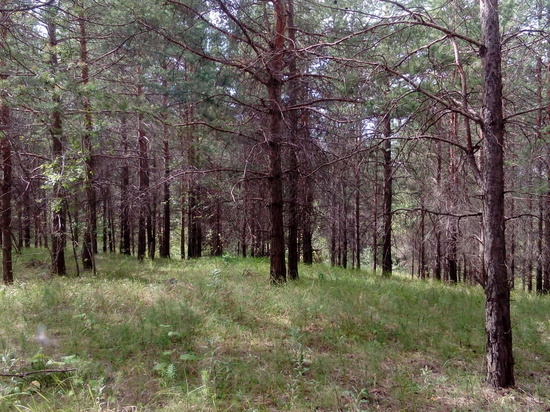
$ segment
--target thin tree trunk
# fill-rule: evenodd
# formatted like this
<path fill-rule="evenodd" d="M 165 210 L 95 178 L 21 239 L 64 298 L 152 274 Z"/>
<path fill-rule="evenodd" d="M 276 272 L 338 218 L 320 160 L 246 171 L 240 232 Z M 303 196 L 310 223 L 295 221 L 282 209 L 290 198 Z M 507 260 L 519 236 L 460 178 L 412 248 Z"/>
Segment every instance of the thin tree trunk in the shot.
<path fill-rule="evenodd" d="M 360 216 L 360 192 L 361 188 L 360 169 L 360 165 L 359 165 L 356 172 L 356 181 L 355 204 L 355 252 L 356 268 L 359 269 L 361 268 L 361 234 L 360 229 L 361 225 Z"/>
<path fill-rule="evenodd" d="M 442 253 L 441 236 L 442 232 L 441 227 L 441 221 L 438 217 L 434 222 L 436 249 L 434 276 L 436 280 L 440 281 L 442 277 Z M 442 193 L 442 156 L 441 143 L 437 141 L 437 161 L 436 182 L 436 186 L 438 193 Z"/>
<path fill-rule="evenodd" d="M 391 134 L 391 118 L 389 112 L 382 118 L 382 127 L 384 139 L 384 206 L 384 228 L 382 248 L 382 274 L 385 276 L 391 276 L 392 272 L 392 254 L 391 250 L 392 244 L 391 240 L 392 234 L 392 204 L 393 190 L 392 185 L 393 177 L 393 173 L 391 149 L 391 142 L 390 138 Z"/>
<path fill-rule="evenodd" d="M 52 272 L 57 275 L 66 275 L 65 253 L 66 233 L 66 203 L 63 188 L 61 183 L 56 181 L 53 188 L 52 205 L 53 210 L 52 241 Z M 63 133 L 61 111 L 61 98 L 58 91 L 54 89 L 52 93 L 52 98 L 53 108 L 51 116 L 51 124 L 49 130 L 52 140 L 52 152 L 54 163 L 54 171 L 59 173 L 63 170 L 64 154 Z M 56 25 L 53 20 L 53 15 L 47 19 L 47 27 L 49 42 L 51 72 L 54 77 L 57 73 L 58 66 L 57 45 L 58 45 Z"/>
<path fill-rule="evenodd" d="M 304 210 L 304 217 L 302 221 L 303 225 L 302 232 L 303 256 L 303 263 L 310 265 L 313 263 L 313 228 L 313 199 L 314 197 L 312 184 L 311 184 L 306 181 L 306 190 Z"/>
<path fill-rule="evenodd" d="M 435 259 L 436 259 L 435 265 L 434 274 L 435 279 L 440 281 L 442 277 L 442 267 L 441 262 L 442 258 L 441 237 L 441 231 L 439 228 L 439 221 L 435 224 L 437 225 L 436 230 L 436 255 Z"/>
<path fill-rule="evenodd" d="M 303 260 L 304 264 L 312 265 L 314 258 L 313 240 L 314 222 L 314 199 L 315 195 L 314 188 L 314 180 L 308 177 L 302 178 L 302 183 L 304 187 L 304 192 L 303 206 L 301 210 L 302 214 L 301 220 L 302 242 Z M 304 110 L 305 111 L 301 111 L 299 128 L 300 130 L 300 135 L 303 142 L 310 142 L 309 123 L 309 119 L 308 112 Z M 307 96 L 307 84 L 302 84 L 301 88 L 303 95 L 302 99 L 305 100 Z M 307 153 L 302 152 L 302 163 L 305 164 L 309 163 L 307 156 Z"/>
<path fill-rule="evenodd" d="M 102 200 L 102 226 L 102 247 L 103 253 L 107 253 L 108 249 L 109 228 L 109 224 L 107 216 L 107 201 L 109 194 L 107 189 L 103 191 Z"/>
<path fill-rule="evenodd" d="M 331 239 L 330 254 L 331 266 L 336 266 L 337 262 L 337 243 L 336 224 L 336 220 L 334 219 L 332 224 L 331 227 Z"/>
<path fill-rule="evenodd" d="M 2 198 L 1 204 L 2 228 L 2 255 L 3 283 L 12 285 L 13 281 L 12 250 L 12 233 L 11 228 L 12 218 L 11 214 L 12 202 L 12 189 L 13 185 L 12 172 L 12 160 L 11 147 L 9 138 L 10 118 L 10 109 L 6 106 L 1 104 L 0 111 L 0 133 L 2 157 L 3 177 L 1 192 Z"/>
<path fill-rule="evenodd" d="M 131 233 L 130 222 L 129 175 L 129 167 L 125 159 L 121 171 L 121 184 L 120 189 L 121 193 L 120 206 L 120 253 L 126 255 L 131 255 Z M 128 153 L 128 149 L 127 120 L 124 114 L 121 119 L 121 144 L 124 155 L 126 157 Z"/>
<path fill-rule="evenodd" d="M 544 227 L 543 201 L 542 196 L 538 196 L 539 200 L 539 211 L 538 228 L 537 247 L 538 251 L 537 256 L 537 261 L 535 283 L 535 289 L 536 293 L 542 293 L 543 275 L 543 267 L 544 253 L 543 249 Z M 531 288 L 532 290 L 532 283 Z"/>
<path fill-rule="evenodd" d="M 2 261 L 3 273 L 3 282 L 7 285 L 13 283 L 12 251 L 11 230 L 12 186 L 13 188 L 12 167 L 12 159 L 10 139 L 10 108 L 4 103 L 7 93 L 2 92 L 0 103 L 0 146 L 2 154 L 2 158 L 3 178 L 1 190 L 1 216 L 2 220 L 1 225 Z M 4 11 L 0 15 L 2 23 L 0 30 L 0 46 L 5 49 L 8 22 L 9 16 Z M 0 74 L 0 80 L 5 81 L 9 76 L 5 74 Z M 0 61 L 0 68 L 2 68 L 4 62 Z"/>
<path fill-rule="evenodd" d="M 78 244 L 78 237 L 76 231 L 77 226 L 78 226 L 73 220 L 71 216 L 71 214 L 69 210 L 67 210 L 67 214 L 69 226 L 69 228 L 72 246 L 73 256 L 75 262 L 76 274 L 77 277 L 80 276 L 80 272 L 78 256 L 77 252 Z"/>
<path fill-rule="evenodd" d="M 88 249 L 91 252 L 92 256 L 83 256 L 83 264 L 84 268 L 93 268 L 95 261 L 92 255 L 98 252 L 97 239 L 97 211 L 96 196 L 94 184 L 94 159 L 91 139 L 93 132 L 93 121 L 91 105 L 86 90 L 82 94 L 82 104 L 84 115 L 84 133 L 82 137 L 82 144 L 84 153 L 85 165 L 85 188 L 88 205 L 87 227 L 86 230 L 88 233 L 85 237 L 85 244 L 87 240 L 91 243 L 84 245 L 84 249 Z M 78 19 L 80 34 L 79 42 L 80 44 L 80 56 L 81 78 L 83 87 L 87 86 L 89 82 L 89 68 L 87 42 L 86 21 L 83 10 L 81 9 Z"/>
<path fill-rule="evenodd" d="M 201 215 L 199 201 L 199 190 L 196 183 L 190 182 L 191 187 L 189 188 L 188 195 L 188 215 L 187 219 L 188 225 L 188 252 L 187 254 L 189 259 L 194 258 L 202 257 L 202 230 Z"/>
<path fill-rule="evenodd" d="M 288 48 L 289 50 L 288 75 L 290 79 L 288 83 L 288 104 L 290 111 L 288 114 L 288 120 L 290 143 L 288 147 L 289 151 L 289 166 L 288 181 L 289 200 L 288 211 L 289 215 L 288 230 L 288 276 L 290 280 L 295 280 L 299 278 L 298 269 L 299 253 L 298 249 L 299 245 L 298 238 L 299 217 L 298 210 L 298 191 L 300 177 L 298 172 L 297 143 L 297 139 L 300 113 L 294 107 L 298 103 L 298 98 L 300 83 L 296 61 L 296 28 L 294 24 L 294 7 L 293 0 L 287 0 Z"/>
<path fill-rule="evenodd" d="M 222 233 L 221 235 L 222 230 L 221 209 L 221 203 L 219 199 L 216 199 L 215 202 L 216 202 L 215 206 L 214 219 L 212 239 L 212 256 L 222 256 L 223 254 Z"/>
<path fill-rule="evenodd" d="M 514 386 L 514 359 L 512 349 L 512 331 L 510 309 L 510 293 L 506 269 L 504 213 L 504 126 L 502 102 L 501 47 L 499 24 L 498 0 L 480 0 L 481 18 L 483 45 L 481 51 L 483 70 L 483 122 L 482 127 L 484 142 L 484 182 L 483 212 L 484 234 L 484 260 L 487 277 L 485 289 L 486 295 L 487 372 L 488 385 L 497 388 Z"/>
<path fill-rule="evenodd" d="M 185 177 L 183 177 L 181 184 L 181 193 L 180 200 L 181 198 L 180 228 L 180 259 L 184 260 L 186 257 L 186 231 L 185 233 L 186 227 L 186 190 Z"/>
<path fill-rule="evenodd" d="M 113 206 L 112 197 L 109 197 L 108 202 L 108 211 L 109 233 L 109 250 L 110 254 L 115 252 L 116 237 L 115 223 Z"/>
<path fill-rule="evenodd" d="M 375 153 L 374 168 L 374 183 L 373 181 L 374 189 L 373 214 L 372 246 L 373 273 L 376 273 L 378 266 L 378 218 L 379 215 L 378 210 L 379 184 L 378 180 L 379 176 L 378 169 L 378 158 L 377 153 Z"/>
<path fill-rule="evenodd" d="M 201 199 L 201 184 L 197 181 L 197 177 L 193 175 L 188 179 L 187 198 L 187 255 L 188 259 L 197 258 L 202 257 L 202 223 L 203 207 Z M 197 139 L 196 135 L 190 129 L 187 142 L 187 152 L 188 164 L 190 168 L 195 168 L 199 161 L 198 155 L 196 151 Z M 188 109 L 188 116 L 191 117 L 193 108 Z"/>
<path fill-rule="evenodd" d="M 147 242 L 148 228 L 150 228 L 150 216 L 151 212 L 149 202 L 149 174 L 147 138 L 145 134 L 143 114 L 139 113 L 137 118 L 138 136 L 139 175 L 139 207 L 138 230 L 138 249 L 137 256 L 139 261 L 143 261 L 145 257 L 147 249 Z M 138 84 L 138 96 L 142 94 L 142 87 Z"/>
<path fill-rule="evenodd" d="M 171 198 L 170 187 L 170 168 L 169 143 L 167 139 L 167 130 L 165 130 L 164 153 L 164 163 L 163 206 L 163 227 L 160 258 L 170 258 L 170 248 L 171 226 L 170 224 L 171 220 L 171 215 L 170 202 Z"/>
<path fill-rule="evenodd" d="M 457 248 L 458 234 L 457 222 L 453 218 L 449 218 L 450 220 L 449 224 L 448 239 L 448 249 L 447 253 L 448 267 L 448 271 L 449 281 L 452 283 L 458 283 L 458 252 Z"/>
<path fill-rule="evenodd" d="M 180 259 L 184 260 L 186 257 L 186 231 L 187 199 L 187 176 L 183 173 L 180 184 L 180 202 L 181 206 L 180 217 Z M 181 137 L 181 145 L 182 149 L 181 158 L 185 158 L 185 136 L 182 132 Z M 188 111 L 185 111 L 185 118 L 188 123 L 189 121 L 189 115 Z"/>
<path fill-rule="evenodd" d="M 345 183 L 342 187 L 342 202 L 343 200 L 342 214 L 340 217 L 340 221 L 342 229 L 341 231 L 342 235 L 341 240 L 342 249 L 341 258 L 342 259 L 340 263 L 343 268 L 347 268 L 348 264 L 348 224 L 347 220 L 348 210 L 348 203 L 346 191 L 346 187 Z"/>
<path fill-rule="evenodd" d="M 24 234 L 23 239 L 25 248 L 30 248 L 31 242 L 31 209 L 30 194 L 31 186 L 29 183 L 29 187 L 24 188 L 23 199 L 24 216 L 23 225 Z"/>
<path fill-rule="evenodd" d="M 154 260 L 156 251 L 156 232 L 157 224 L 156 226 L 157 216 L 157 199 L 158 197 L 155 190 L 151 193 L 149 192 L 153 189 L 148 189 L 146 198 L 147 200 L 148 210 L 146 222 L 147 242 L 147 250 L 149 259 Z M 152 163 L 152 170 L 154 171 L 156 168 L 156 160 L 154 157 Z M 151 170 L 149 173 L 153 173 Z"/>
<path fill-rule="evenodd" d="M 248 187 L 249 183 L 245 180 L 243 184 L 243 202 L 242 215 L 241 232 L 240 249 L 239 251 L 242 257 L 247 257 L 247 237 L 249 217 L 250 210 L 248 196 Z"/>

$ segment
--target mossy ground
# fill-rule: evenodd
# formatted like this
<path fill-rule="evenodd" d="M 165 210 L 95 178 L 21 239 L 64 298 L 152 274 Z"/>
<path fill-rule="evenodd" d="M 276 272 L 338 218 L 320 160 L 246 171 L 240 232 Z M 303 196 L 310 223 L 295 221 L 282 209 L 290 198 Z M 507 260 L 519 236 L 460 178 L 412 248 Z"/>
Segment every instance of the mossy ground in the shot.
<path fill-rule="evenodd" d="M 550 298 L 514 291 L 512 300 L 517 388 L 495 392 L 484 385 L 484 295 L 479 287 L 413 280 L 397 276 L 388 279 L 362 271 L 348 271 L 320 265 L 302 266 L 300 280 L 277 288 L 268 283 L 268 261 L 261 259 L 209 258 L 187 261 L 157 260 L 140 264 L 133 258 L 116 255 L 99 255 L 97 276 L 87 272 L 78 277 L 55 278 L 48 276 L 48 256 L 44 251 L 28 250 L 16 259 L 16 285 L 0 288 L 0 372 L 5 374 L 47 369 L 72 370 L 64 373 L 40 373 L 22 377 L 0 377 L 0 411 L 244 411 L 345 411 L 362 410 L 407 411 L 548 411 L 550 407 Z"/>

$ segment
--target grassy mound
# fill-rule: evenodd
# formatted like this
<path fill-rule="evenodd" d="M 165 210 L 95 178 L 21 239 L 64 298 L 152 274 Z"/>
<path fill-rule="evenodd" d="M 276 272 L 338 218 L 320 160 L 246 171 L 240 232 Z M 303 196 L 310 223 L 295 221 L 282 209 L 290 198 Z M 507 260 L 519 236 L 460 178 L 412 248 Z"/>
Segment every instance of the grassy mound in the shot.
<path fill-rule="evenodd" d="M 4 376 L 0 377 L 0 411 L 188 411 L 280 411 L 351 411 L 355 410 L 412 411 L 547 411 L 550 407 L 550 298 L 513 292 L 514 337 L 518 388 L 494 392 L 484 386 L 484 296 L 480 288 L 447 285 L 396 277 L 387 279 L 364 272 L 347 271 L 319 265 L 301 268 L 301 279 L 279 288 L 268 285 L 268 261 L 258 259 L 208 258 L 192 261 L 157 260 L 140 264 L 132 257 L 98 255 L 98 276 L 87 273 L 80 277 L 52 278 L 48 274 L 48 258 L 45 252 L 30 250 L 17 259 L 15 286 L 0 288 L 0 371 Z"/>

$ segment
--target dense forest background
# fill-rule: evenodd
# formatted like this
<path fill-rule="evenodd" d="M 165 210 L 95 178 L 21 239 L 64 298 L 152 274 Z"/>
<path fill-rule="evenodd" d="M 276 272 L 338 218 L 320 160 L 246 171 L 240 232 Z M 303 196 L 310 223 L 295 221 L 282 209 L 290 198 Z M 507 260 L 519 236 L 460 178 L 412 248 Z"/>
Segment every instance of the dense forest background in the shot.
<path fill-rule="evenodd" d="M 482 284 L 488 294 L 510 301 L 501 284 L 543 293 L 550 289 L 550 157 L 549 145 L 550 93 L 548 28 L 550 4 L 545 0 L 528 2 L 451 0 L 445 1 L 306 1 L 208 1 L 59 0 L 46 2 L 2 1 L 0 8 L 0 112 L 2 160 L 2 235 L 4 282 L 13 282 L 11 248 L 46 247 L 52 254 L 52 273 L 67 275 L 67 259 L 76 260 L 76 268 L 96 270 L 95 255 L 100 251 L 133 255 L 139 260 L 168 257 L 185 259 L 226 253 L 271 258 L 270 280 L 275 284 L 299 277 L 298 262 L 326 262 L 339 267 L 370 268 L 388 275 L 397 268 L 417 277 Z M 493 218 L 493 188 L 503 196 L 502 216 Z M 495 95 L 503 112 L 494 118 L 491 106 Z M 509 308 L 504 308 L 504 329 L 509 331 Z M 505 376 L 496 386 L 508 386 L 514 381 Z"/>

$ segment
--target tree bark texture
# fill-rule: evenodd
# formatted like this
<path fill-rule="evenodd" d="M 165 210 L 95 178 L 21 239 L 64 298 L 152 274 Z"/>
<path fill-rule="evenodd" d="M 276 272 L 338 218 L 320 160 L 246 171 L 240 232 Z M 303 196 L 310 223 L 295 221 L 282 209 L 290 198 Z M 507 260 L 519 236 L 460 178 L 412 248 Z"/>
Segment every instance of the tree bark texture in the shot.
<path fill-rule="evenodd" d="M 2 199 L 1 202 L 1 215 L 2 219 L 1 226 L 2 254 L 3 278 L 4 284 L 13 284 L 12 251 L 11 231 L 12 189 L 13 185 L 12 170 L 12 159 L 10 137 L 10 109 L 5 100 L 8 98 L 7 92 L 2 89 L 0 99 L 0 144 L 2 155 L 2 160 L 3 178 L 1 190 Z M 6 45 L 7 28 L 9 16 L 5 13 L 0 13 L 2 24 L 0 28 L 0 45 L 3 49 Z M 0 73 L 0 80 L 4 81 L 8 78 L 8 74 Z M 0 60 L 0 70 L 4 64 Z"/>
<path fill-rule="evenodd" d="M 59 275 L 66 275 L 65 253 L 66 235 L 66 205 L 63 188 L 61 182 L 55 180 L 54 185 L 52 199 L 53 218 L 52 227 L 52 247 L 51 251 L 52 257 L 52 273 Z M 49 130 L 52 141 L 52 154 L 54 165 L 53 170 L 60 174 L 63 168 L 64 156 L 63 129 L 61 111 L 61 98 L 56 85 L 53 86 L 52 97 L 53 109 L 51 115 L 51 122 Z M 57 29 L 52 17 L 47 22 L 47 27 L 50 50 L 50 64 L 52 75 L 56 75 L 58 67 L 58 56 L 56 50 L 58 44 L 57 35 Z"/>
<path fill-rule="evenodd" d="M 300 178 L 298 170 L 297 145 L 297 137 L 299 130 L 299 112 L 293 107 L 297 105 L 300 83 L 296 61 L 296 55 L 295 51 L 296 41 L 296 28 L 294 25 L 294 13 L 293 0 L 287 0 L 287 14 L 289 49 L 288 75 L 291 79 L 288 83 L 288 106 L 289 108 L 287 124 L 288 123 L 290 143 L 288 146 L 289 150 L 289 157 L 288 190 L 289 194 L 288 213 L 288 276 L 290 280 L 295 280 L 299 278 L 298 269 L 299 254 L 298 229 L 299 225 L 298 202 L 298 188 L 300 184 Z"/>
<path fill-rule="evenodd" d="M 188 214 L 187 218 L 188 226 L 188 249 L 187 256 L 189 259 L 194 258 L 202 257 L 202 224 L 201 222 L 202 216 L 200 204 L 200 191 L 196 183 L 190 182 L 191 187 L 188 192 Z"/>
<path fill-rule="evenodd" d="M 215 201 L 213 221 L 212 236 L 212 241 L 211 252 L 213 256 L 223 256 L 222 229 L 221 204 L 221 202 L 218 198 Z"/>
<path fill-rule="evenodd" d="M 484 190 L 483 215 L 484 237 L 484 262 L 486 270 L 487 281 L 485 286 L 486 298 L 487 373 L 487 381 L 489 386 L 497 388 L 509 387 L 514 385 L 511 318 L 510 313 L 510 293 L 506 269 L 504 211 L 504 125 L 502 103 L 502 82 L 500 36 L 498 6 L 498 0 L 480 0 L 481 19 L 483 42 L 481 53 L 482 58 L 484 91 L 483 95 L 482 122 L 484 142 L 484 171 L 483 178 Z"/>
<path fill-rule="evenodd" d="M 283 284 L 286 280 L 285 243 L 284 239 L 283 196 L 282 157 L 281 151 L 282 137 L 282 97 L 283 56 L 286 31 L 286 9 L 284 0 L 272 0 L 275 16 L 275 25 L 271 47 L 271 55 L 268 62 L 268 70 L 269 78 L 267 85 L 269 100 L 269 130 L 268 143 L 270 171 L 269 175 L 271 236 L 270 245 L 270 281 L 274 284 Z"/>
<path fill-rule="evenodd" d="M 361 187 L 360 166 L 359 164 L 356 172 L 355 203 L 355 252 L 356 268 L 359 269 L 361 268 L 361 230 L 360 197 Z"/>
<path fill-rule="evenodd" d="M 164 145 L 164 167 L 163 200 L 163 225 L 162 238 L 160 252 L 160 257 L 165 258 L 170 258 L 170 240 L 171 232 L 170 221 L 171 217 L 170 202 L 171 198 L 170 185 L 170 167 L 169 144 L 167 139 L 165 138 Z M 165 136 L 167 133 L 165 130 Z"/>
<path fill-rule="evenodd" d="M 383 206 L 384 210 L 384 222 L 382 248 L 382 274 L 389 277 L 392 273 L 392 254 L 391 250 L 392 244 L 391 240 L 392 234 L 392 216 L 393 180 L 393 172 L 391 150 L 391 142 L 390 138 L 391 134 L 391 118 L 389 113 L 387 113 L 382 120 L 383 135 L 385 139 L 384 146 L 384 202 Z"/>
<path fill-rule="evenodd" d="M 139 166 L 139 207 L 138 230 L 138 252 L 137 254 L 138 260 L 143 261 L 146 254 L 147 246 L 147 234 L 148 224 L 150 225 L 149 187 L 149 176 L 148 153 L 147 136 L 146 138 L 143 122 L 143 114 L 139 113 L 138 116 L 138 144 Z M 138 87 L 138 95 L 141 95 L 141 87 Z"/>
<path fill-rule="evenodd" d="M 120 230 L 121 234 L 120 253 L 126 255 L 131 255 L 131 240 L 130 217 L 130 213 L 129 184 L 130 180 L 129 175 L 129 166 L 125 163 L 121 169 L 121 182 L 120 190 L 121 194 L 120 211 Z M 124 155 L 126 156 L 128 150 L 127 127 L 126 117 L 123 115 L 121 122 L 121 142 Z"/>
<path fill-rule="evenodd" d="M 85 238 L 84 242 L 89 241 L 90 243 L 83 246 L 92 253 L 91 260 L 87 262 L 83 262 L 85 268 L 93 268 L 95 260 L 92 255 L 98 252 L 97 239 L 97 209 L 96 194 L 94 184 L 94 161 L 92 144 L 91 140 L 93 132 L 93 125 L 92 108 L 86 91 L 82 92 L 82 107 L 84 114 L 84 133 L 82 136 L 82 144 L 85 162 L 85 188 L 88 206 L 87 226 L 86 231 L 89 234 Z M 82 85 L 85 88 L 89 83 L 88 48 L 87 45 L 86 19 L 82 10 L 78 17 L 79 33 L 81 77 Z"/>
<path fill-rule="evenodd" d="M 12 248 L 12 232 L 11 228 L 12 224 L 12 189 L 13 185 L 12 172 L 12 158 L 11 147 L 9 138 L 10 116 L 10 110 L 6 105 L 2 104 L 0 108 L 0 133 L 2 158 L 3 178 L 1 190 L 2 200 L 1 199 L 2 233 L 2 258 L 3 280 L 4 284 L 13 284 Z"/>
<path fill-rule="evenodd" d="M 305 204 L 303 209 L 302 230 L 303 258 L 303 263 L 310 265 L 313 263 L 313 257 L 314 253 L 313 246 L 313 207 L 314 194 L 312 181 L 311 183 L 308 178 L 305 182 L 306 187 L 305 190 Z"/>

